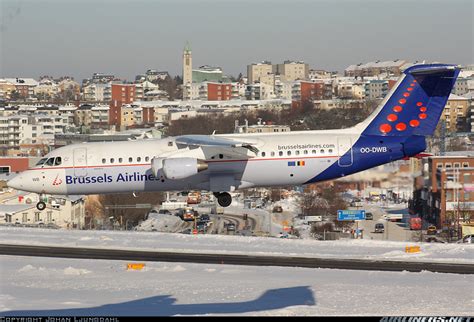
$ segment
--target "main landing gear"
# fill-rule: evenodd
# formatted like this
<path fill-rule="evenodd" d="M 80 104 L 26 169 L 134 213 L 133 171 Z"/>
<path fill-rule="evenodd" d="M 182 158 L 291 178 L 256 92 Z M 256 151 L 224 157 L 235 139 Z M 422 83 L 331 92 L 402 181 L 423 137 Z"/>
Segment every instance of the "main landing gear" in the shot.
<path fill-rule="evenodd" d="M 231 195 L 227 192 L 216 193 L 215 191 L 214 195 L 218 200 L 218 204 L 222 207 L 228 207 L 232 203 L 232 199 Z"/>

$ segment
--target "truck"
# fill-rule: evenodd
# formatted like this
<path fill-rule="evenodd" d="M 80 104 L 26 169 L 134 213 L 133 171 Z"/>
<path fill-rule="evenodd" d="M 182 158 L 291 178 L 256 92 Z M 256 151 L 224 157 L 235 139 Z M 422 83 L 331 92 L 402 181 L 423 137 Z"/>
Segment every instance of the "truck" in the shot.
<path fill-rule="evenodd" d="M 201 193 L 199 192 L 189 192 L 187 196 L 187 204 L 197 204 L 201 203 Z"/>
<path fill-rule="evenodd" d="M 387 221 L 398 222 L 402 221 L 403 217 L 403 214 L 392 214 L 388 213 L 388 214 L 383 215 L 383 219 L 384 217 Z"/>
<path fill-rule="evenodd" d="M 184 208 L 188 205 L 186 204 L 188 203 L 175 200 L 166 200 L 168 201 L 163 201 L 161 206 L 160 209 L 175 210 L 175 209 Z"/>
<path fill-rule="evenodd" d="M 410 230 L 421 230 L 422 226 L 422 222 L 420 217 L 412 217 L 409 222 Z"/>
<path fill-rule="evenodd" d="M 184 221 L 194 221 L 195 217 L 197 217 L 196 214 L 196 212 L 191 208 L 188 207 L 184 209 L 183 210 L 180 215 L 181 219 Z"/>
<path fill-rule="evenodd" d="M 305 216 L 304 219 L 304 223 L 306 224 L 310 224 L 314 222 L 321 222 L 322 220 L 322 216 Z"/>

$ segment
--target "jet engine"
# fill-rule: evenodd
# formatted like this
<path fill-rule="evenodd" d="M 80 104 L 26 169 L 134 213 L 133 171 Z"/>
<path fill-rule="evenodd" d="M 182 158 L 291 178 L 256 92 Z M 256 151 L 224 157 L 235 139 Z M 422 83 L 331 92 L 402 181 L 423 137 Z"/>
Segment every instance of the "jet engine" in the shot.
<path fill-rule="evenodd" d="M 184 157 L 180 158 L 154 158 L 152 161 L 152 171 L 155 176 L 159 176 L 160 169 L 166 179 L 170 179 L 174 180 L 179 179 L 183 179 L 189 177 L 207 169 L 208 169 L 208 164 L 205 162 L 195 158 Z"/>

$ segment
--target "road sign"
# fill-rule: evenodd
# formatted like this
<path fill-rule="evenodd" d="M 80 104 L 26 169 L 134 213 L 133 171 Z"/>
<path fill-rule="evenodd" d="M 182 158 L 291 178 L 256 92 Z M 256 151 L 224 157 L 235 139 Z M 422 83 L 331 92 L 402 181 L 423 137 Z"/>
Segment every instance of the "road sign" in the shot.
<path fill-rule="evenodd" d="M 365 210 L 338 210 L 337 213 L 337 220 L 340 221 L 346 221 L 361 220 L 365 220 L 366 218 Z"/>

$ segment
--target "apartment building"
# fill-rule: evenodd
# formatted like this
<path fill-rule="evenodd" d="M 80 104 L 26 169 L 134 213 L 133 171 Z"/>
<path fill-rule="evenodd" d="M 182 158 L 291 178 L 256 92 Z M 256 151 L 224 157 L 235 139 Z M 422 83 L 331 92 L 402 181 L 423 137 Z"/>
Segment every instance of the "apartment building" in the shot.
<path fill-rule="evenodd" d="M 389 81 L 387 80 L 369 80 L 365 85 L 365 92 L 366 98 L 371 99 L 376 99 L 383 98 L 388 94 L 389 90 Z"/>
<path fill-rule="evenodd" d="M 115 78 L 115 76 L 111 74 L 97 73 L 93 73 L 92 80 L 92 82 L 97 83 L 108 83 L 114 80 Z"/>
<path fill-rule="evenodd" d="M 253 84 L 257 82 L 260 82 L 260 78 L 269 74 L 273 74 L 273 65 L 268 61 L 264 61 L 260 63 L 251 63 L 253 64 L 247 66 L 247 72 L 248 84 Z"/>
<path fill-rule="evenodd" d="M 410 63 L 404 60 L 397 60 L 391 61 L 381 61 L 369 62 L 364 64 L 360 63 L 356 65 L 352 65 L 346 68 L 344 72 L 344 76 L 357 77 L 376 76 L 382 74 L 390 74 L 396 76 L 400 76 L 404 69 L 411 65 Z"/>
<path fill-rule="evenodd" d="M 135 84 L 111 84 L 111 97 L 109 113 L 109 124 L 116 126 L 119 128 L 122 126 L 122 121 L 125 117 L 127 124 L 131 122 L 129 113 L 122 113 L 121 107 L 126 104 L 131 104 L 134 102 L 136 93 L 135 88 Z"/>
<path fill-rule="evenodd" d="M 50 99 L 54 97 L 59 93 L 60 89 L 58 85 L 53 80 L 49 79 L 43 79 L 39 82 L 38 86 L 34 87 L 33 92 L 34 90 L 34 95 L 39 98 Z"/>
<path fill-rule="evenodd" d="M 85 127 L 93 129 L 105 129 L 109 128 L 109 111 L 110 107 L 106 105 L 98 105 L 84 104 L 78 107 L 74 112 L 74 124 L 78 127 Z"/>
<path fill-rule="evenodd" d="M 275 97 L 278 98 L 290 100 L 292 99 L 292 96 L 293 82 L 284 82 L 280 80 L 276 80 L 275 83 L 274 89 Z"/>
<path fill-rule="evenodd" d="M 246 119 L 244 125 L 240 125 L 237 119 L 235 123 L 234 133 L 267 133 L 286 132 L 290 132 L 291 130 L 290 126 L 282 125 L 276 125 L 269 122 L 263 122 L 260 118 L 256 125 L 249 125 Z"/>
<path fill-rule="evenodd" d="M 34 96 L 34 91 L 35 87 L 39 85 L 39 82 L 31 78 L 23 78 L 17 77 L 15 78 L 5 78 L 5 86 L 8 82 L 8 84 L 14 86 L 14 90 L 10 92 L 10 97 L 13 92 L 14 92 L 18 93 L 19 97 L 19 98 L 24 99 L 29 98 Z"/>
<path fill-rule="evenodd" d="M 51 129 L 49 128 L 50 124 L 46 124 L 47 128 L 45 132 L 43 124 L 37 124 L 32 118 L 25 115 L 15 115 L 17 116 L 1 117 L 0 115 L 0 150 L 2 151 L 1 155 L 6 156 L 25 155 L 36 154 L 35 151 L 29 151 L 32 149 L 39 149 L 40 154 L 46 145 L 47 146 L 52 143 L 50 133 Z"/>
<path fill-rule="evenodd" d="M 292 61 L 286 60 L 283 64 L 279 64 L 273 65 L 272 70 L 274 75 L 280 75 L 282 81 L 286 81 L 290 82 L 298 80 L 307 80 L 309 76 L 309 65 L 304 63 L 300 61 L 296 62 L 297 61 Z"/>
<path fill-rule="evenodd" d="M 310 80 L 317 79 L 326 79 L 331 78 L 331 77 L 333 73 L 323 70 L 318 70 L 310 69 L 308 73 L 308 77 Z"/>
<path fill-rule="evenodd" d="M 446 105 L 440 118 L 446 122 L 446 129 L 451 132 L 468 132 L 470 128 L 471 122 L 469 113 L 470 111 L 470 103 L 468 98 L 452 94 L 449 97 Z"/>
<path fill-rule="evenodd" d="M 83 100 L 90 102 L 110 102 L 111 98 L 111 83 L 90 83 L 90 84 L 83 86 L 82 90 Z"/>
<path fill-rule="evenodd" d="M 227 84 L 221 83 L 215 83 L 207 82 L 207 100 L 212 101 L 230 100 L 232 97 L 232 84 L 228 83 Z"/>
<path fill-rule="evenodd" d="M 267 100 L 276 98 L 275 96 L 274 87 L 273 85 L 269 85 L 264 83 L 253 83 L 255 84 L 251 84 L 247 85 L 246 90 L 246 99 L 251 100 Z"/>
<path fill-rule="evenodd" d="M 413 199 L 410 205 L 410 211 L 414 214 L 419 216 L 428 223 L 436 225 L 438 229 L 442 229 L 451 233 L 460 234 L 460 226 L 464 223 L 472 223 L 474 220 L 474 155 L 468 153 L 462 156 L 435 156 L 422 159 L 422 175 L 414 179 L 414 188 Z"/>

